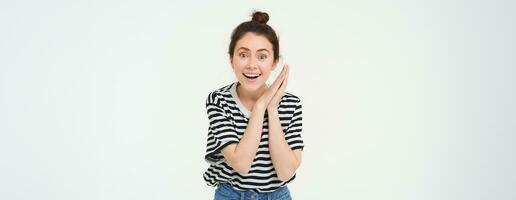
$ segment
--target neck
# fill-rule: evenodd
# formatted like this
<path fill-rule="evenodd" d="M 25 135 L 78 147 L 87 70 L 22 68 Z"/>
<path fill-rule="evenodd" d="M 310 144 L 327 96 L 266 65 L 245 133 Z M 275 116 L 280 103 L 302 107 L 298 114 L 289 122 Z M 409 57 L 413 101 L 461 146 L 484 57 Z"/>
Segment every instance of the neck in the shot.
<path fill-rule="evenodd" d="M 266 89 L 266 84 L 264 83 L 261 87 L 256 90 L 246 90 L 245 88 L 241 87 L 241 85 L 238 81 L 236 90 L 239 97 L 240 99 L 246 101 L 250 101 L 254 102 L 258 100 L 265 91 Z"/>

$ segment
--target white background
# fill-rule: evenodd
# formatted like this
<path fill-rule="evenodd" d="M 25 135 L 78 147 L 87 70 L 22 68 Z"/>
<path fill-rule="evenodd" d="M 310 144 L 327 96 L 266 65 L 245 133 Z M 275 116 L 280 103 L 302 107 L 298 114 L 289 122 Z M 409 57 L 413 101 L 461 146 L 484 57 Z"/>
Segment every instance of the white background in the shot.
<path fill-rule="evenodd" d="M 305 149 L 297 177 L 289 186 L 294 199 L 429 199 L 492 199 L 503 200 L 516 199 L 515 147 L 516 119 L 515 1 L 318 1 L 313 3 L 260 1 L 190 1 L 186 2 L 158 1 L 22 1 L 0 2 L 0 199 L 12 200 L 19 199 L 212 199 L 215 188 L 205 185 L 201 175 L 208 166 L 204 159 L 208 123 L 204 103 L 208 93 L 235 80 L 228 61 L 227 48 L 231 32 L 236 25 L 247 20 L 254 9 L 270 13 L 270 23 L 280 36 L 281 54 L 292 70 L 287 91 L 299 96 L 303 103 Z"/>

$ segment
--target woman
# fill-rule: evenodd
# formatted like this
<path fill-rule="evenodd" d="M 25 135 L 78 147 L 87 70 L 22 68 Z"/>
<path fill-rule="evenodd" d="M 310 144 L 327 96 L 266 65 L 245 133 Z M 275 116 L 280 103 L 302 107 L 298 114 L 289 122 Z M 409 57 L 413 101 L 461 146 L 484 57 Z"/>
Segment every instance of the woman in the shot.
<path fill-rule="evenodd" d="M 269 18 L 267 13 L 261 12 L 254 12 L 251 21 L 243 22 L 233 30 L 229 47 L 229 56 L 237 81 L 227 85 L 210 93 L 206 100 L 207 113 L 210 123 L 208 131 L 207 148 L 205 159 L 210 165 L 203 176 L 208 186 L 217 186 L 214 199 L 291 199 L 290 193 L 286 185 L 295 178 L 295 173 L 301 162 L 301 154 L 304 144 L 301 137 L 302 123 L 302 115 L 300 99 L 295 95 L 285 92 L 288 80 L 289 66 L 285 65 L 275 81 L 269 86 L 266 81 L 278 62 L 279 58 L 279 43 L 276 33 L 270 26 L 266 24 Z"/>

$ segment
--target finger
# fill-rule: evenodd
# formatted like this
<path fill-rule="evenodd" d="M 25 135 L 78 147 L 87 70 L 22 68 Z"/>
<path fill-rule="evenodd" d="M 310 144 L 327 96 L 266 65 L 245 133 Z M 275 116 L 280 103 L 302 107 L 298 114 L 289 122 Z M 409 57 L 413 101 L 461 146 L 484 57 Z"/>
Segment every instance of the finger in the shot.
<path fill-rule="evenodd" d="M 287 76 L 288 72 L 288 65 L 286 64 L 283 68 L 281 76 L 282 81 L 281 79 L 282 84 L 283 82 L 285 77 Z"/>
<path fill-rule="evenodd" d="M 284 66 L 281 72 L 271 86 L 271 90 L 272 89 L 275 91 L 280 87 L 284 79 L 286 73 L 288 69 L 285 67 Z"/>
<path fill-rule="evenodd" d="M 285 67 L 286 71 L 285 69 L 284 79 L 287 79 L 290 71 L 290 67 L 291 66 L 287 65 Z"/>
<path fill-rule="evenodd" d="M 278 83 L 280 82 L 285 71 L 285 67 L 284 67 L 273 83 L 272 85 L 280 84 Z"/>
<path fill-rule="evenodd" d="M 284 66 L 281 72 L 279 77 L 278 78 L 280 82 L 282 82 L 285 76 L 288 71 L 288 65 L 284 65 Z"/>
<path fill-rule="evenodd" d="M 285 79 L 284 83 L 285 81 L 284 85 L 285 83 L 285 89 L 286 87 L 287 86 L 290 73 L 290 66 L 288 66 L 288 69 Z"/>
<path fill-rule="evenodd" d="M 284 92 L 286 87 L 287 87 L 289 74 L 289 66 L 287 66 L 287 71 L 285 75 L 284 79 L 281 86 L 279 90 L 281 90 L 282 94 Z"/>
<path fill-rule="evenodd" d="M 290 65 L 286 65 L 285 68 L 286 66 L 286 70 L 285 75 L 286 73 L 287 77 L 290 71 Z"/>

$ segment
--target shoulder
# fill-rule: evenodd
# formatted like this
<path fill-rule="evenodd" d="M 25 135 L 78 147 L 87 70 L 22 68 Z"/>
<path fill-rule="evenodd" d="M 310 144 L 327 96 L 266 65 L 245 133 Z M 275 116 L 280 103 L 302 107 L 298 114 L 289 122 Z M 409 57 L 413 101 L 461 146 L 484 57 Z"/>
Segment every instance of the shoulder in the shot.
<path fill-rule="evenodd" d="M 230 90 L 231 86 L 235 83 L 231 83 L 210 92 L 206 98 L 206 105 L 211 104 L 216 104 L 216 105 L 220 104 L 220 101 L 230 97 Z"/>
<path fill-rule="evenodd" d="M 288 92 L 285 92 L 284 96 L 282 97 L 282 101 L 285 102 L 289 102 L 297 104 L 301 104 L 301 100 L 298 96 Z"/>
<path fill-rule="evenodd" d="M 301 103 L 302 105 L 300 97 L 291 93 L 285 92 L 285 93 L 283 96 L 279 106 L 282 110 L 300 110 L 302 106 L 301 107 Z"/>

